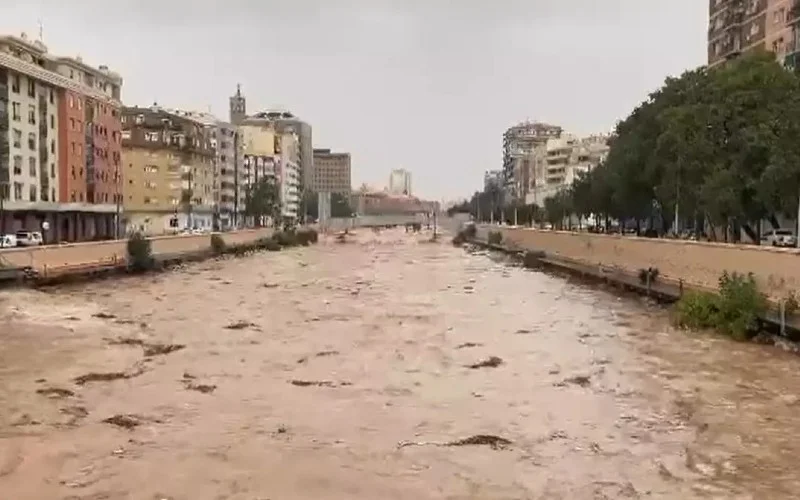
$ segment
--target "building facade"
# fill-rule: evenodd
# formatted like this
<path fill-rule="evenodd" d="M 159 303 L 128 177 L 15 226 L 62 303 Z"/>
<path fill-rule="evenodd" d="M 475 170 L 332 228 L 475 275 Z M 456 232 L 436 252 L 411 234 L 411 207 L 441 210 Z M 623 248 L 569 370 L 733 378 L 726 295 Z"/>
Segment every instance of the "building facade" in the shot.
<path fill-rule="evenodd" d="M 312 127 L 289 111 L 285 110 L 273 109 L 261 112 L 248 116 L 247 111 L 246 98 L 241 91 L 241 86 L 237 85 L 236 93 L 229 98 L 230 122 L 237 126 L 242 124 L 246 121 L 252 124 L 259 121 L 267 121 L 273 123 L 275 129 L 282 133 L 293 133 L 297 136 L 298 146 L 298 160 L 301 176 L 303 189 L 308 188 L 313 178 L 314 164 Z"/>
<path fill-rule="evenodd" d="M 506 202 L 521 201 L 525 199 L 531 180 L 526 176 L 530 169 L 521 165 L 530 160 L 530 156 L 534 151 L 536 147 L 545 144 L 547 140 L 560 137 L 564 130 L 559 126 L 538 122 L 522 122 L 506 130 L 503 135 L 503 159 L 504 197 Z"/>
<path fill-rule="evenodd" d="M 534 155 L 537 161 L 531 163 L 528 176 L 531 180 L 530 188 L 525 200 L 526 204 L 535 204 L 543 207 L 544 200 L 556 194 L 569 186 L 584 174 L 605 160 L 609 150 L 609 136 L 604 134 L 593 135 L 583 138 L 578 138 L 570 134 L 562 134 L 561 137 L 549 139 L 544 145 L 537 146 Z"/>
<path fill-rule="evenodd" d="M 744 53 L 754 50 L 765 50 L 773 52 L 778 60 L 794 67 L 794 55 L 797 51 L 797 38 L 793 25 L 797 15 L 796 0 L 709 0 L 708 61 L 708 67 L 715 67 Z"/>
<path fill-rule="evenodd" d="M 390 174 L 388 188 L 390 193 L 395 194 L 399 194 L 412 195 L 412 173 L 404 169 L 393 169 Z"/>
<path fill-rule="evenodd" d="M 23 36 L 0 36 L 0 200 L 0 234 L 20 230 L 41 231 L 46 241 L 75 241 L 114 237 L 118 233 L 120 181 L 120 120 L 119 113 L 122 78 L 104 66 L 95 68 L 86 64 L 79 58 L 54 57 L 40 41 L 33 41 Z"/>
<path fill-rule="evenodd" d="M 278 190 L 281 216 L 286 219 L 296 220 L 301 210 L 302 171 L 299 163 L 300 147 L 298 136 L 291 127 L 260 117 L 247 117 L 241 123 L 238 129 L 242 143 L 243 162 L 239 177 L 240 204 L 243 215 L 247 210 L 247 194 L 262 180 L 267 179 L 275 184 Z"/>
<path fill-rule="evenodd" d="M 146 234 L 162 234 L 187 229 L 213 229 L 215 213 L 214 175 L 216 150 L 213 144 L 213 128 L 188 114 L 169 111 L 155 105 L 149 108 L 135 107 L 125 107 L 122 111 L 123 176 L 125 180 L 123 191 L 124 221 L 127 232 L 137 231 Z"/>
<path fill-rule="evenodd" d="M 312 190 L 317 193 L 322 192 L 339 193 L 344 195 L 348 195 L 352 192 L 351 175 L 351 157 L 349 153 L 345 153 L 333 152 L 329 149 L 313 149 L 314 161 L 314 175 L 310 185 Z"/>

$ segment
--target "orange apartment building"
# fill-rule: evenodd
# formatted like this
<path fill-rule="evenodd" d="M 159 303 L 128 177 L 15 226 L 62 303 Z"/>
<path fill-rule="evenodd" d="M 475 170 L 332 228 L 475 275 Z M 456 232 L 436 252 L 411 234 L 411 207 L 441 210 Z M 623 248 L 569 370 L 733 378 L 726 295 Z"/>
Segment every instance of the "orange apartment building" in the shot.
<path fill-rule="evenodd" d="M 0 36 L 0 195 L 3 200 L 0 211 L 0 235 L 21 230 L 42 231 L 46 242 L 91 240 L 112 238 L 118 234 L 121 202 L 121 134 L 120 107 L 121 77 L 104 66 L 95 68 L 76 58 L 53 56 L 41 41 L 33 41 L 23 36 Z"/>

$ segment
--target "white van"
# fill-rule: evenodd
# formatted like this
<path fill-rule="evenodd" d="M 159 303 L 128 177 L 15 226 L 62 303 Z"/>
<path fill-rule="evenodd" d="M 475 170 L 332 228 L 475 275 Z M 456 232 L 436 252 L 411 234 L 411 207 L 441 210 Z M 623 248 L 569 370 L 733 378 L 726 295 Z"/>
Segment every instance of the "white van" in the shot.
<path fill-rule="evenodd" d="M 18 231 L 16 234 L 17 245 L 22 246 L 38 246 L 43 244 L 43 238 L 41 233 L 37 231 L 30 232 L 28 231 Z"/>

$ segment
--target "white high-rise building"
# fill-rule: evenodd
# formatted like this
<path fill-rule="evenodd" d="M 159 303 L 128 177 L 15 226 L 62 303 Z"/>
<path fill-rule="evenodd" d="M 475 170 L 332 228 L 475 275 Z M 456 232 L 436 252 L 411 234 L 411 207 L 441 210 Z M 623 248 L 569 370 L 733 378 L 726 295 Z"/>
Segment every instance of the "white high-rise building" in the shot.
<path fill-rule="evenodd" d="M 404 169 L 395 169 L 391 171 L 389 181 L 389 192 L 393 194 L 399 194 L 412 195 L 411 172 Z"/>

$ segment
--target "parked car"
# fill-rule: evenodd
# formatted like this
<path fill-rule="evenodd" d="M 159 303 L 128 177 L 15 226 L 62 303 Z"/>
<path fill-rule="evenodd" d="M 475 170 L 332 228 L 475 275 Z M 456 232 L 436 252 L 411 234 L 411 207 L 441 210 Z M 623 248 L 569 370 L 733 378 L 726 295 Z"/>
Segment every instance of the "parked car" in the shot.
<path fill-rule="evenodd" d="M 15 236 L 16 236 L 18 246 L 38 246 L 43 244 L 43 238 L 41 232 L 35 231 L 30 232 L 28 231 L 18 231 Z"/>
<path fill-rule="evenodd" d="M 761 241 L 762 245 L 769 245 L 779 247 L 795 247 L 797 244 L 797 239 L 792 230 L 787 229 L 771 230 L 761 236 Z"/>
<path fill-rule="evenodd" d="M 12 248 L 17 246 L 17 239 L 15 235 L 7 234 L 5 235 L 0 235 L 0 248 Z"/>

